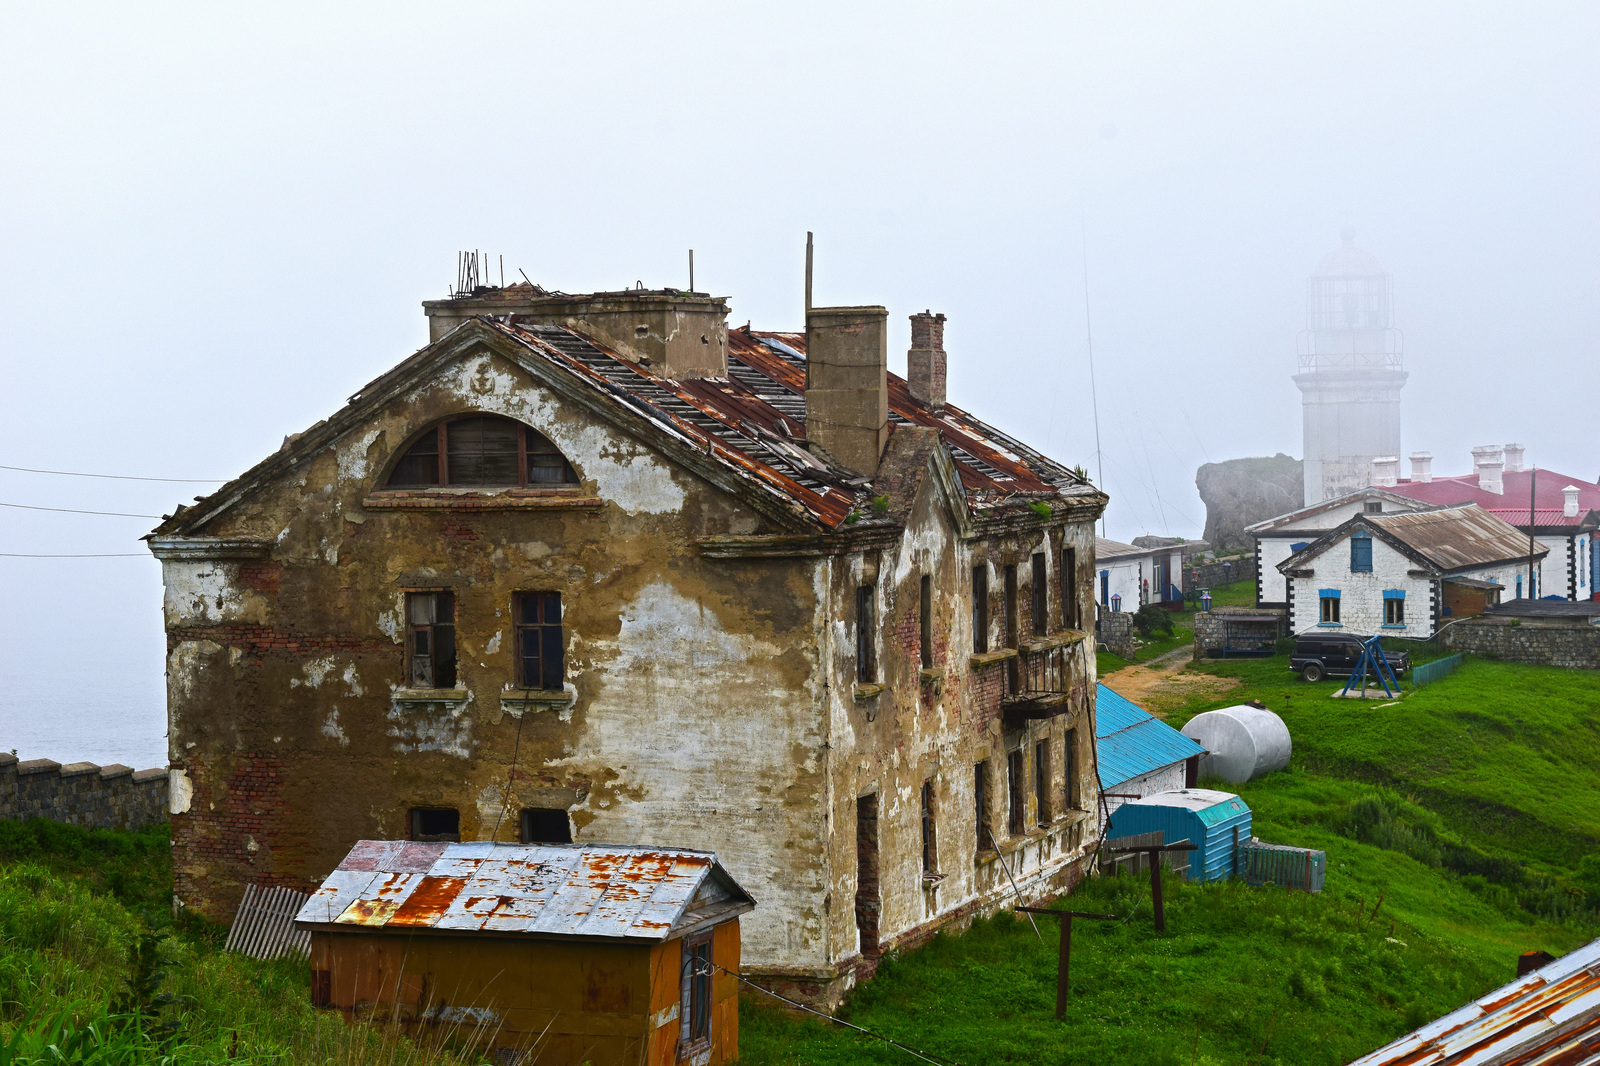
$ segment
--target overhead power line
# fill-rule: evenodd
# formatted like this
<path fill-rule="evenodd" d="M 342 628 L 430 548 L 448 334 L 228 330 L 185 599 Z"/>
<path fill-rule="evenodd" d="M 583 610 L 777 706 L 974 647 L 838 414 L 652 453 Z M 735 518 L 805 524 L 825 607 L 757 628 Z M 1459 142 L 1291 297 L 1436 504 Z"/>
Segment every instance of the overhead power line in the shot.
<path fill-rule="evenodd" d="M 30 473 L 110 479 L 171 483 L 216 484 L 223 484 L 226 479 L 193 479 L 163 478 L 62 471 L 20 467 L 0 464 L 0 469 Z"/>
<path fill-rule="evenodd" d="M 139 514 L 116 512 L 49 507 L 0 502 L 0 507 L 64 513 L 70 513 L 161 520 L 163 516 L 157 515 Z"/>
<path fill-rule="evenodd" d="M 152 558 L 149 553 L 95 553 L 73 554 L 29 553 L 0 553 L 0 557 L 13 558 L 39 558 L 62 559 L 139 557 L 144 558 Z"/>

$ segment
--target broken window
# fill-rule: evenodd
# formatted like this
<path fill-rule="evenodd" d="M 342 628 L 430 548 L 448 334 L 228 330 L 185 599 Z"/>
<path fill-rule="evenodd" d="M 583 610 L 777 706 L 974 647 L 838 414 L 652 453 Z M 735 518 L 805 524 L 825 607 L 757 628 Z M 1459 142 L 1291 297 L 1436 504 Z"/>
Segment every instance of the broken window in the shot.
<path fill-rule="evenodd" d="M 1063 627 L 1075 629 L 1079 627 L 1079 618 L 1076 581 L 1076 551 L 1072 548 L 1067 548 L 1062 551 L 1061 576 L 1060 580 L 1062 607 Z"/>
<path fill-rule="evenodd" d="M 565 844 L 572 842 L 571 826 L 567 810 L 563 808 L 530 808 L 521 810 L 520 823 L 520 842 L 525 844 L 536 843 Z"/>
<path fill-rule="evenodd" d="M 1047 570 L 1046 554 L 1037 553 L 1032 556 L 1031 598 L 1032 616 L 1032 631 L 1034 635 L 1045 635 L 1048 631 L 1048 607 L 1046 574 Z"/>
<path fill-rule="evenodd" d="M 986 762 L 977 762 L 974 767 L 974 806 L 976 833 L 976 850 L 981 852 L 992 846 L 992 840 L 988 824 L 988 774 Z"/>
<path fill-rule="evenodd" d="M 439 841 L 458 842 L 460 838 L 460 816 L 458 810 L 451 808 L 413 808 L 410 812 L 410 830 L 409 839 L 416 841 Z"/>
<path fill-rule="evenodd" d="M 1063 786 L 1064 802 L 1068 810 L 1080 810 L 1077 756 L 1077 730 L 1075 728 L 1066 730 L 1063 751 Z"/>
<path fill-rule="evenodd" d="M 683 942 L 683 968 L 680 1009 L 681 1021 L 680 1051 L 685 1053 L 697 1050 L 709 1044 L 710 1032 L 712 973 L 712 932 L 708 931 L 697 936 L 685 938 Z"/>
<path fill-rule="evenodd" d="M 920 663 L 923 668 L 931 668 L 933 664 L 932 617 L 932 579 L 930 575 L 923 575 L 920 584 L 919 627 Z"/>
<path fill-rule="evenodd" d="M 1049 779 L 1049 743 L 1047 739 L 1038 741 L 1035 746 L 1034 771 L 1035 784 L 1036 822 L 1041 826 L 1047 824 L 1051 819 L 1050 784 Z"/>
<path fill-rule="evenodd" d="M 923 872 L 927 874 L 937 872 L 937 855 L 935 813 L 935 793 L 933 779 L 924 782 L 921 793 L 922 863 Z"/>
<path fill-rule="evenodd" d="M 973 651 L 980 654 L 988 651 L 989 612 L 988 607 L 987 566 L 982 565 L 972 568 L 972 586 L 973 604 L 972 609 Z"/>
<path fill-rule="evenodd" d="M 862 586 L 857 589 L 856 600 L 856 650 L 857 682 L 862 685 L 876 682 L 874 614 L 874 590 L 872 586 Z"/>
<path fill-rule="evenodd" d="M 1018 599 L 1017 567 L 1013 564 L 1006 564 L 1003 573 L 1003 620 L 1005 628 L 1004 638 L 1006 648 L 1016 648 L 1018 638 Z"/>
<path fill-rule="evenodd" d="M 497 487 L 578 484 L 574 470 L 554 445 L 540 433 L 509 419 L 495 416 L 473 416 L 446 421 L 426 431 L 401 455 L 386 485 L 392 488 L 444 486 L 473 487 Z"/>
<path fill-rule="evenodd" d="M 1024 832 L 1026 828 L 1025 793 L 1025 755 L 1021 749 L 1009 753 L 1007 761 L 1008 775 L 1009 811 L 1008 826 L 1010 833 L 1014 835 Z"/>
<path fill-rule="evenodd" d="M 564 637 L 561 597 L 558 592 L 518 593 L 515 606 L 519 682 L 523 688 L 562 689 L 564 682 Z"/>
<path fill-rule="evenodd" d="M 456 659 L 453 593 L 445 591 L 431 592 L 412 592 L 405 594 L 408 623 L 408 684 L 414 688 L 453 688 L 456 683 Z"/>

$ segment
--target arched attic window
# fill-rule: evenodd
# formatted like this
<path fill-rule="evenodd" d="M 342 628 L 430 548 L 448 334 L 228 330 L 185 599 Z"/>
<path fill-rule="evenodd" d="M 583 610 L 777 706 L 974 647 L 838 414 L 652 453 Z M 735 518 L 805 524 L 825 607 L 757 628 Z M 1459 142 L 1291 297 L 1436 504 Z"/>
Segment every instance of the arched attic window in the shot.
<path fill-rule="evenodd" d="M 554 487 L 579 484 L 573 469 L 560 452 L 543 434 L 510 419 L 496 416 L 469 416 L 443 422 L 421 434 L 402 455 L 388 479 L 387 488 L 452 487 Z"/>

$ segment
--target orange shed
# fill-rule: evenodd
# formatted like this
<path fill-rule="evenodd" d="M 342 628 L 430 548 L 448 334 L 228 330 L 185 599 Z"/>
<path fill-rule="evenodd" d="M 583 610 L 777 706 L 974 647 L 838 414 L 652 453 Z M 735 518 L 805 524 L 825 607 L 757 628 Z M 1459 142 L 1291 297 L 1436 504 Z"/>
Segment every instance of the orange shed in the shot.
<path fill-rule="evenodd" d="M 542 1066 L 612 1063 L 703 1066 L 737 1059 L 737 980 L 740 958 L 739 917 L 755 904 L 711 853 L 640 846 L 360 841 L 301 909 L 296 925 L 310 931 L 314 1003 L 356 1017 L 394 1018 L 414 1030 L 447 1024 L 485 1037 L 502 1063 L 535 1062 Z"/>

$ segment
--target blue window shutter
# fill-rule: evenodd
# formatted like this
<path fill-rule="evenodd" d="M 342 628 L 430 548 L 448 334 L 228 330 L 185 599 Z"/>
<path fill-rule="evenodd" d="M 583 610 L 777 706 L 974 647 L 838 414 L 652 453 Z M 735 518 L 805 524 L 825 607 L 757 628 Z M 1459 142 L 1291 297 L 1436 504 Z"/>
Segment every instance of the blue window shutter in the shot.
<path fill-rule="evenodd" d="M 1359 533 L 1352 536 L 1350 541 L 1351 551 L 1351 571 L 1356 572 L 1370 572 L 1372 568 L 1372 544 L 1371 537 L 1364 533 Z"/>

